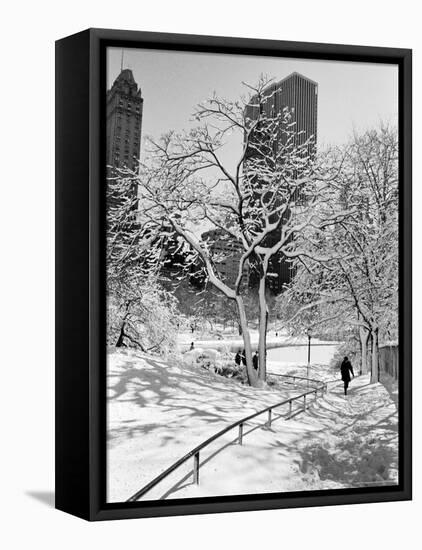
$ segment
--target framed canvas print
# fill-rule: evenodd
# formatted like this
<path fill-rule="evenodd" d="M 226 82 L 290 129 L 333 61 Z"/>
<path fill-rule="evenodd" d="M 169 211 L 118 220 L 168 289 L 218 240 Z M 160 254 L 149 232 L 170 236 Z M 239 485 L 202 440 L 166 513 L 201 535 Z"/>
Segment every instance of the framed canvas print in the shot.
<path fill-rule="evenodd" d="M 92 520 L 401 500 L 411 499 L 411 50 L 91 29 L 56 42 L 57 317 L 56 348 L 56 506 L 62 510 Z"/>

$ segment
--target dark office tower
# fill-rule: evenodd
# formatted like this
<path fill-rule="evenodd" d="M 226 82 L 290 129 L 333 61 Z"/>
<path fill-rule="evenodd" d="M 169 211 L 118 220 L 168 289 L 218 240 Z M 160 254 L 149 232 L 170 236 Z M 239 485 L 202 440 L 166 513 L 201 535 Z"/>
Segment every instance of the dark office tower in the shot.
<path fill-rule="evenodd" d="M 245 116 L 252 121 L 256 120 L 260 113 L 264 114 L 268 117 L 273 117 L 283 113 L 287 107 L 291 115 L 291 123 L 296 135 L 296 145 L 302 145 L 309 139 L 308 152 L 313 155 L 316 151 L 317 135 L 317 114 L 318 84 L 315 82 L 295 72 L 278 82 L 270 85 L 265 89 L 263 94 L 264 100 L 259 108 L 257 97 L 255 96 L 251 98 L 250 102 L 246 107 Z M 286 135 L 280 132 L 279 138 L 283 143 L 286 138 Z"/>
<path fill-rule="evenodd" d="M 313 158 L 316 152 L 317 138 L 317 116 L 318 84 L 311 80 L 295 72 L 278 82 L 270 85 L 264 90 L 260 102 L 258 96 L 253 96 L 245 110 L 245 120 L 251 124 L 259 118 L 273 120 L 278 116 L 283 117 L 285 113 L 289 113 L 290 118 L 287 125 L 280 125 L 277 131 L 267 137 L 265 123 L 255 131 L 260 144 L 260 153 L 250 147 L 246 158 L 252 158 L 259 154 L 265 154 L 267 141 L 268 143 L 268 152 L 270 156 L 276 151 L 282 150 L 284 146 L 299 148 L 299 154 L 308 157 Z M 268 287 L 276 294 L 282 291 L 284 285 L 290 282 L 293 274 L 291 264 L 280 255 L 271 258 L 269 271 L 274 275 L 268 278 Z M 280 237 L 281 230 L 268 236 L 265 245 L 274 245 Z M 250 281 L 253 286 L 256 282 L 257 276 L 252 268 Z M 259 175 L 254 183 L 258 188 L 260 184 Z M 283 153 L 277 161 L 283 163 Z M 297 177 L 301 174 L 297 172 L 292 177 Z M 290 130 L 286 132 L 286 126 Z M 302 199 L 297 197 L 298 202 Z"/>
<path fill-rule="evenodd" d="M 135 171 L 137 171 L 140 152 L 143 100 L 140 89 L 134 79 L 131 69 L 123 69 L 107 93 L 107 147 L 106 158 L 107 166 L 114 168 L 121 168 L 125 167 Z"/>

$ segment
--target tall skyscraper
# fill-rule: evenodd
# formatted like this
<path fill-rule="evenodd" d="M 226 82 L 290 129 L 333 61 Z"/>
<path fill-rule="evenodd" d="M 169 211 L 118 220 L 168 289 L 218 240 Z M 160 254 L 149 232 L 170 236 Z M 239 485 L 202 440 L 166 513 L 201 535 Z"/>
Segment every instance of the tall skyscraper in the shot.
<path fill-rule="evenodd" d="M 143 100 L 141 93 L 130 69 L 123 69 L 107 92 L 106 101 L 106 161 L 108 178 L 115 176 L 117 169 L 126 168 L 137 172 L 140 152 Z M 134 224 L 138 207 L 137 190 L 137 183 L 131 183 L 127 190 L 122 192 L 112 179 L 107 181 L 107 219 L 109 223 L 108 229 L 113 236 L 110 240 L 110 249 L 115 256 L 122 256 L 122 250 L 126 250 L 133 239 Z M 131 214 L 124 226 L 114 223 L 116 217 L 122 221 L 129 212 Z"/>
<path fill-rule="evenodd" d="M 288 108 L 291 118 L 289 125 L 294 133 L 294 145 L 303 146 L 308 143 L 303 154 L 307 153 L 311 157 L 315 156 L 317 141 L 317 118 L 318 84 L 304 76 L 294 72 L 277 83 L 271 84 L 263 91 L 263 100 L 259 101 L 257 96 L 253 96 L 245 110 L 245 118 L 252 122 L 263 116 L 272 119 L 284 113 Z M 276 294 L 282 291 L 283 286 L 291 280 L 292 274 L 291 263 L 279 254 L 272 257 L 269 271 L 274 275 L 268 278 L 268 286 Z M 280 129 L 275 138 L 271 135 L 271 148 L 286 145 L 288 135 Z M 282 232 L 275 232 L 267 237 L 266 245 L 274 245 Z M 254 275 L 252 270 L 250 280 L 253 285 L 256 281 L 256 274 Z M 255 153 L 252 147 L 247 156 L 254 157 Z M 265 133 L 260 135 L 260 140 L 266 141 Z M 259 177 L 255 185 L 259 186 Z"/>
<path fill-rule="evenodd" d="M 266 99 L 258 106 L 257 96 L 252 97 L 250 102 L 247 106 L 245 112 L 245 116 L 251 120 L 256 120 L 260 114 L 264 114 L 268 117 L 274 117 L 283 113 L 285 108 L 289 109 L 291 114 L 291 123 L 294 124 L 294 129 L 296 133 L 296 144 L 301 145 L 311 138 L 312 140 L 307 147 L 310 154 L 314 153 L 316 149 L 317 137 L 317 118 L 318 84 L 306 77 L 295 72 L 276 83 L 270 84 L 264 91 L 262 96 Z M 284 134 L 280 133 L 279 138 L 281 140 L 286 139 Z"/>
<path fill-rule="evenodd" d="M 143 104 L 143 100 L 140 89 L 134 79 L 132 71 L 128 69 L 123 69 L 114 82 L 111 89 L 107 91 L 106 115 L 107 125 L 107 149 L 106 158 L 107 166 L 114 168 L 128 168 L 137 172 L 140 150 Z"/>

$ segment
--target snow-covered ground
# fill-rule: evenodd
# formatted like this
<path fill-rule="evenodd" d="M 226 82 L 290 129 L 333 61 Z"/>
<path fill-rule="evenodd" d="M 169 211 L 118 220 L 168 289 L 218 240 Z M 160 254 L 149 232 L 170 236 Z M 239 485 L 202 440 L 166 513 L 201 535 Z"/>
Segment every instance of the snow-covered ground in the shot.
<path fill-rule="evenodd" d="M 243 348 L 244 345 L 242 337 L 235 333 L 220 333 L 220 338 L 216 338 L 215 334 L 182 332 L 178 336 L 178 343 L 180 351 L 183 352 L 187 350 L 193 341 L 195 347 L 204 348 L 212 348 L 227 351 L 236 351 Z M 285 333 L 279 332 L 273 330 L 268 332 L 267 337 L 267 349 L 286 347 L 300 347 L 304 349 L 308 347 L 308 339 L 306 335 L 295 336 L 291 336 Z M 336 346 L 339 342 L 330 342 L 312 338 L 312 349 L 318 349 L 319 346 Z M 254 329 L 249 330 L 252 348 L 256 349 L 258 345 L 259 335 L 258 330 Z"/>
<path fill-rule="evenodd" d="M 381 384 L 369 385 L 368 375 L 353 380 L 350 394 L 345 398 L 342 394 L 342 385 L 338 384 L 331 388 L 327 396 L 313 404 L 307 412 L 287 421 L 282 419 L 272 424 L 272 429 L 262 428 L 254 429 L 257 424 L 251 425 L 251 433 L 244 438 L 242 446 L 234 444 L 219 453 L 215 453 L 211 461 L 204 456 L 205 463 L 200 469 L 200 484 L 195 486 L 190 478 L 182 487 L 174 486 L 167 498 L 181 498 L 236 494 L 274 492 L 304 491 L 334 488 L 361 487 L 398 484 L 398 464 L 397 411 L 387 392 Z"/>
<path fill-rule="evenodd" d="M 277 349 L 269 349 L 267 353 L 267 365 L 268 371 L 280 374 L 295 374 L 299 376 L 307 376 L 307 363 L 308 351 L 307 346 L 300 346 L 294 345 L 294 346 L 275 348 Z M 309 377 L 321 380 L 332 380 L 334 377 L 338 377 L 338 373 L 328 367 L 337 350 L 337 346 L 330 344 L 311 346 L 311 363 L 309 371 Z"/>
<path fill-rule="evenodd" d="M 367 376 L 352 380 L 350 396 L 343 398 L 341 384 L 331 384 L 329 392 L 324 399 L 312 404 L 308 411 L 288 421 L 281 418 L 268 429 L 260 425 L 266 420 L 263 416 L 246 427 L 243 447 L 233 443 L 238 433 L 234 430 L 201 452 L 200 485 L 192 485 L 192 462 L 188 462 L 146 495 L 144 499 L 172 498 L 301 490 L 397 483 L 397 411 L 393 400 L 381 384 L 369 386 Z M 304 386 L 287 384 L 281 390 L 253 389 L 195 366 L 181 365 L 180 361 L 172 365 L 153 357 L 128 351 L 109 353 L 108 379 L 108 501 L 113 502 L 125 500 L 191 449 L 230 423 L 267 406 L 303 391 Z M 304 375 L 304 361 L 290 361 L 284 350 L 273 350 L 268 357 L 270 370 Z M 310 376 L 331 381 L 335 375 L 326 362 L 313 367 Z M 283 416 L 287 411 L 280 409 Z"/>
<path fill-rule="evenodd" d="M 128 351 L 115 351 L 108 354 L 108 447 L 107 460 L 109 501 L 125 500 L 192 448 L 228 424 L 297 392 L 297 387 L 290 385 L 282 392 L 252 388 L 208 371 L 200 367 L 180 363 L 172 365 L 153 357 Z"/>

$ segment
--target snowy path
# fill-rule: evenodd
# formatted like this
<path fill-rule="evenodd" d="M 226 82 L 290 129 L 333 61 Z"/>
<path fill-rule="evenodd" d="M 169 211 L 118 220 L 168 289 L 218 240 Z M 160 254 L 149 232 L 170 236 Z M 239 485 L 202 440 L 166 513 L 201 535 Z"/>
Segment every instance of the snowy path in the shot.
<path fill-rule="evenodd" d="M 380 384 L 370 386 L 368 376 L 363 376 L 352 381 L 350 394 L 344 399 L 341 383 L 334 386 L 324 400 L 317 401 L 307 412 L 289 421 L 281 420 L 273 424 L 271 429 L 256 429 L 245 438 L 243 446 L 233 444 L 207 462 L 200 469 L 200 486 L 193 485 L 190 479 L 180 488 L 175 486 L 172 492 L 166 494 L 166 498 L 173 498 L 270 492 L 281 492 L 393 484 L 397 483 L 397 409 L 385 388 Z"/>
<path fill-rule="evenodd" d="M 262 428 L 263 416 L 245 428 L 244 446 L 234 444 L 237 434 L 235 429 L 216 441 L 201 453 L 200 486 L 192 485 L 192 464 L 190 460 L 146 495 L 143 499 L 171 498 L 318 489 L 371 484 L 397 483 L 397 410 L 389 394 L 381 384 L 369 386 L 366 376 L 352 381 L 350 395 L 344 399 L 341 384 L 333 384 L 326 398 L 313 404 L 307 412 L 287 421 L 281 419 L 273 423 L 271 429 Z M 155 358 L 127 351 L 110 353 L 108 360 L 108 501 L 113 502 L 125 500 L 194 447 L 232 422 L 300 392 L 305 388 L 288 386 L 281 391 L 254 389 L 196 367 L 172 366 Z M 313 369 L 312 376 L 325 379 L 333 378 L 333 372 L 320 364 Z"/>

